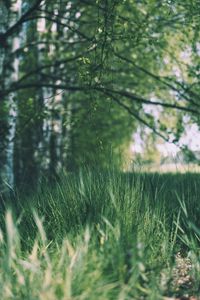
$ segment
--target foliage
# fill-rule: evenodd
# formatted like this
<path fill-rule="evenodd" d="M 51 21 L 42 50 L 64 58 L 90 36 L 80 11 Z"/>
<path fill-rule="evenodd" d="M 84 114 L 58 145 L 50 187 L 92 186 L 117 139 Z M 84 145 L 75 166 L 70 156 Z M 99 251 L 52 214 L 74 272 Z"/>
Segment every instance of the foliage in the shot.
<path fill-rule="evenodd" d="M 1 78 L 1 102 L 9 102 L 9 106 L 15 98 L 15 117 L 12 121 L 12 129 L 8 130 L 9 112 L 4 111 L 2 117 L 4 121 L 0 143 L 0 147 L 4 153 L 6 140 L 10 140 L 7 147 L 11 150 L 3 164 L 14 174 L 15 185 L 25 181 L 30 182 L 39 179 L 44 172 L 54 177 L 59 173 L 61 166 L 69 171 L 74 170 L 85 164 L 107 166 L 110 159 L 108 153 L 112 152 L 113 160 L 119 161 L 131 140 L 131 133 L 139 126 L 150 129 L 152 133 L 167 141 L 178 142 L 184 132 L 183 116 L 188 115 L 191 122 L 199 123 L 199 34 L 198 1 L 127 1 L 110 0 L 92 1 L 88 0 L 58 1 L 25 0 L 23 3 L 15 1 L 4 7 L 5 13 L 2 22 L 1 37 L 0 49 L 2 73 Z M 155 118 L 153 111 L 159 109 L 159 117 Z M 35 102 L 30 105 L 30 98 Z M 148 113 L 147 107 L 152 109 Z M 7 162 L 14 161 L 13 165 Z"/>

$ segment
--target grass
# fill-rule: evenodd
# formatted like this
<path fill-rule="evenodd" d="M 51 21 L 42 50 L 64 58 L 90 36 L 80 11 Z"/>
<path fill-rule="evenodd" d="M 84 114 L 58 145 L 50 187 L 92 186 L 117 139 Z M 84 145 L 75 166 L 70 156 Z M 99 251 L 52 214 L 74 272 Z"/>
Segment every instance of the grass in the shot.
<path fill-rule="evenodd" d="M 0 299 L 31 300 L 53 300 L 57 299 L 70 300 L 93 300 L 163 299 L 167 297 L 180 297 L 185 295 L 200 296 L 200 267 L 199 250 L 200 228 L 200 174 L 146 174 L 120 173 L 115 171 L 101 172 L 87 170 L 79 173 L 64 175 L 52 185 L 42 183 L 38 191 L 27 195 L 20 193 L 4 198 L 1 211 L 0 258 Z M 177 268 L 176 263 L 178 254 L 180 262 L 187 260 L 191 266 L 185 276 L 189 276 L 188 284 L 176 284 Z"/>

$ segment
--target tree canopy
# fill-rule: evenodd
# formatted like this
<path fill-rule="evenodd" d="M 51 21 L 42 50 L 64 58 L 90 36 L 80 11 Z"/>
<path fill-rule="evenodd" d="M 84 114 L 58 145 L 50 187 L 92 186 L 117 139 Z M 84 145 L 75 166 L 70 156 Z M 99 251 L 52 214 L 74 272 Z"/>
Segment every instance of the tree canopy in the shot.
<path fill-rule="evenodd" d="M 198 0 L 161 0 L 76 0 L 72 1 L 66 0 L 34 0 L 0 0 L 1 11 L 0 32 L 0 156 L 1 179 L 15 184 L 36 181 L 43 173 L 54 177 L 62 167 L 70 172 L 84 165 L 106 167 L 110 161 L 110 156 L 117 163 L 126 151 L 131 139 L 132 133 L 140 126 L 151 129 L 152 134 L 166 141 L 178 143 L 185 129 L 185 117 L 190 122 L 200 124 L 199 114 L 200 104 L 199 94 L 200 60 L 200 44 L 199 40 L 200 30 L 200 5 Z M 157 118 L 152 111 L 158 111 Z"/>

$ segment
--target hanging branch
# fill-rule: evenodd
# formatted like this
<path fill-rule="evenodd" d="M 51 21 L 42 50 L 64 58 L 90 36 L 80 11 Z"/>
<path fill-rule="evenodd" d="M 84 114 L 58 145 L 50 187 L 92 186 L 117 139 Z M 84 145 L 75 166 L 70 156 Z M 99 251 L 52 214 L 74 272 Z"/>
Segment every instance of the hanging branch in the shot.
<path fill-rule="evenodd" d="M 157 81 L 158 81 L 165 86 L 176 92 L 187 101 L 198 107 L 200 107 L 196 102 L 194 102 L 192 98 L 186 95 L 187 89 L 184 89 L 184 92 L 181 92 L 178 88 L 161 78 L 160 76 L 156 75 L 142 67 L 134 63 L 134 61 L 115 52 L 114 51 L 115 56 L 126 62 L 130 64 L 135 68 L 140 71 L 151 77 Z M 183 85 L 177 82 L 174 82 L 183 88 Z M 197 96 L 194 92 L 193 94 L 191 93 L 192 96 L 196 95 L 194 96 L 198 97 Z"/>

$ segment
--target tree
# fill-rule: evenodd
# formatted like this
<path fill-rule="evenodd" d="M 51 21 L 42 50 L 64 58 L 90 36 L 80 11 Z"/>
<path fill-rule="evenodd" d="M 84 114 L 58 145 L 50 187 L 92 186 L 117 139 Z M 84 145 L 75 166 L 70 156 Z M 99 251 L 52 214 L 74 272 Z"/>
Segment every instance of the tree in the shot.
<path fill-rule="evenodd" d="M 177 143 L 184 130 L 183 119 L 184 114 L 190 115 L 191 122 L 199 123 L 199 36 L 198 1 L 163 1 L 101 0 L 97 1 L 87 0 L 64 1 L 24 0 L 21 13 L 19 13 L 22 2 L 16 0 L 12 2 L 2 1 L 6 12 L 3 16 L 11 16 L 14 6 L 18 5 L 18 15 L 5 25 L 5 19 L 0 33 L 1 47 L 1 66 L 4 76 L 1 77 L 0 103 L 1 109 L 1 161 L 7 166 L 6 152 L 14 141 L 14 153 L 11 152 L 14 160 L 14 166 L 11 167 L 17 185 L 25 178 L 29 181 L 40 177 L 44 171 L 54 177 L 62 166 L 69 170 L 73 170 L 85 164 L 107 166 L 110 152 L 117 158 L 130 141 L 132 133 L 139 124 L 144 127 L 150 128 L 153 134 L 165 140 Z M 9 136 L 9 98 L 15 99 L 15 119 L 11 123 L 14 128 L 13 138 Z M 155 118 L 146 107 L 159 108 L 159 118 Z M 21 41 L 17 49 L 12 49 L 12 42 L 17 38 Z M 18 70 L 9 68 L 15 61 L 18 65 Z"/>

